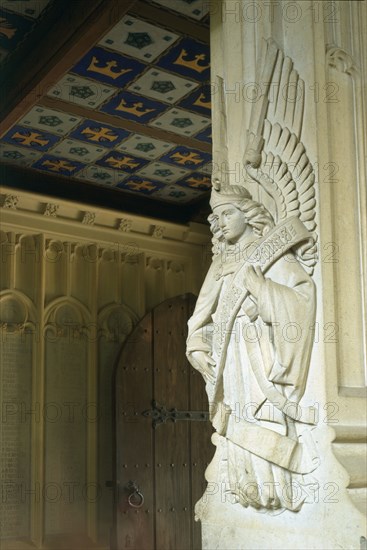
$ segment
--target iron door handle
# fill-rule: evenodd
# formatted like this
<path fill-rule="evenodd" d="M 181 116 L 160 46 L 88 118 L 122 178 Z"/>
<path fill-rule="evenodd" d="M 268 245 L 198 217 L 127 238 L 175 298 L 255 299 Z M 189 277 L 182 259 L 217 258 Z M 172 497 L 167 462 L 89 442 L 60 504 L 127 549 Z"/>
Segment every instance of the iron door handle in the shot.
<path fill-rule="evenodd" d="M 131 492 L 128 497 L 128 503 L 131 507 L 136 508 L 140 508 L 143 506 L 144 502 L 144 497 L 137 484 L 135 481 L 129 481 L 127 485 L 127 489 L 131 490 Z"/>

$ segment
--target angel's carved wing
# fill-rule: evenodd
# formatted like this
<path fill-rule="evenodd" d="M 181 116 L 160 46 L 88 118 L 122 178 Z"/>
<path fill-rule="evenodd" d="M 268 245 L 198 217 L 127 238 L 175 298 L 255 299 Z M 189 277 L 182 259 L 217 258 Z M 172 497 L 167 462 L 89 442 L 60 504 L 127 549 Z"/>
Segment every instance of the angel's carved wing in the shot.
<path fill-rule="evenodd" d="M 304 112 L 305 90 L 304 82 L 294 68 L 292 60 L 284 55 L 271 38 L 265 42 L 265 52 L 259 65 L 258 80 L 265 89 L 261 100 L 254 104 L 251 116 L 244 159 L 245 168 L 250 177 L 260 185 L 260 195 L 266 194 L 266 201 L 276 223 L 290 216 L 298 216 L 312 235 L 312 239 L 297 250 L 297 255 L 310 273 L 316 263 L 315 204 L 315 177 L 313 168 L 301 140 Z"/>

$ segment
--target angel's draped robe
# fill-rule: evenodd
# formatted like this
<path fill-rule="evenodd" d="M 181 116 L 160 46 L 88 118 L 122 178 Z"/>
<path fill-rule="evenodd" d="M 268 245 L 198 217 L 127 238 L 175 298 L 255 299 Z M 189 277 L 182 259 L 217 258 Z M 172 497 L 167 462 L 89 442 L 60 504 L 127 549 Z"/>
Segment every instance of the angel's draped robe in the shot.
<path fill-rule="evenodd" d="M 274 447 L 274 458 L 268 459 L 273 452 L 268 442 L 272 440 L 262 428 L 297 441 L 297 422 L 289 418 L 269 401 L 260 387 L 253 366 L 254 352 L 258 359 L 258 367 L 279 392 L 293 402 L 298 404 L 305 391 L 313 340 L 316 307 L 315 302 L 315 284 L 291 252 L 278 260 L 267 270 L 265 282 L 261 289 L 257 300 L 250 295 L 243 302 L 234 324 L 228 345 L 223 373 L 219 381 L 222 404 L 232 417 L 232 434 L 241 428 L 242 421 L 255 428 L 256 454 L 246 449 L 246 442 L 241 442 L 241 446 L 232 441 L 241 438 L 240 430 L 234 437 L 226 437 L 225 429 L 221 434 L 222 451 L 219 479 L 236 500 L 245 506 L 273 509 L 285 508 L 295 510 L 300 508 L 304 500 L 295 489 L 294 480 L 302 477 L 275 463 L 280 450 Z M 188 324 L 187 354 L 190 359 L 190 351 L 201 350 L 210 353 L 217 362 L 216 341 L 224 327 L 220 317 L 221 305 L 237 271 L 243 266 L 248 243 L 239 243 L 232 247 L 227 245 L 226 260 L 223 265 L 221 255 L 215 256 L 199 294 L 195 310 Z M 213 397 L 213 386 L 209 381 L 206 386 L 210 407 Z"/>

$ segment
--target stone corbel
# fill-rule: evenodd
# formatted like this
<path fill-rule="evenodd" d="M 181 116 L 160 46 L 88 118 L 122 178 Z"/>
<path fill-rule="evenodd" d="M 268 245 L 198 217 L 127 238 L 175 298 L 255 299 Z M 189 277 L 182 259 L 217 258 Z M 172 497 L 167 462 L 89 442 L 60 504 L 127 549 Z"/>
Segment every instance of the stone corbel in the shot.
<path fill-rule="evenodd" d="M 344 49 L 334 45 L 328 45 L 326 48 L 326 61 L 329 66 L 335 69 L 340 72 L 345 73 L 352 76 L 355 73 L 359 73 L 359 69 L 355 64 L 353 59 L 351 55 L 347 53 Z"/>

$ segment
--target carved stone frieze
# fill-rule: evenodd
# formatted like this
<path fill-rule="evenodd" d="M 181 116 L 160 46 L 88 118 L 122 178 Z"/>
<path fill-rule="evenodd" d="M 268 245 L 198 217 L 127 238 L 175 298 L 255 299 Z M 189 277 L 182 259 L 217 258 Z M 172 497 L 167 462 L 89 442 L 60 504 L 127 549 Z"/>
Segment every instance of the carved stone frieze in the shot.
<path fill-rule="evenodd" d="M 4 199 L 3 204 L 2 203 L 3 208 L 12 209 L 16 210 L 19 201 L 19 197 L 15 195 L 7 194 Z"/>
<path fill-rule="evenodd" d="M 45 205 L 44 212 L 44 216 L 53 217 L 57 217 L 57 213 L 59 209 L 59 205 L 54 203 L 46 203 Z"/>
<path fill-rule="evenodd" d="M 157 239 L 161 239 L 163 238 L 166 231 L 166 226 L 156 225 L 154 226 L 153 227 L 153 231 L 152 236 Z"/>
<path fill-rule="evenodd" d="M 82 221 L 83 224 L 88 225 L 92 225 L 95 223 L 96 215 L 94 212 L 86 211 L 84 214 Z"/>
<path fill-rule="evenodd" d="M 120 221 L 118 229 L 123 232 L 130 232 L 132 228 L 132 220 L 127 218 L 122 218 Z"/>

